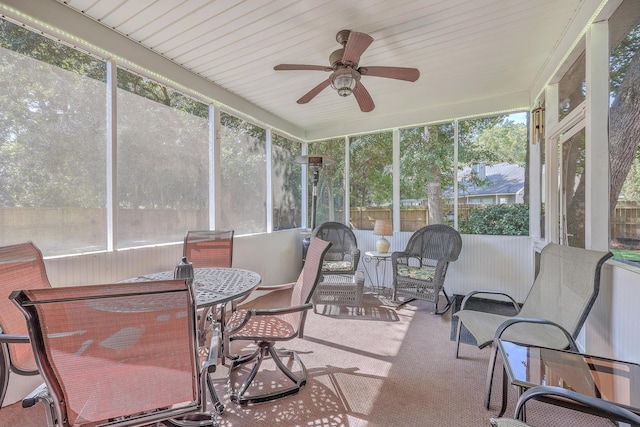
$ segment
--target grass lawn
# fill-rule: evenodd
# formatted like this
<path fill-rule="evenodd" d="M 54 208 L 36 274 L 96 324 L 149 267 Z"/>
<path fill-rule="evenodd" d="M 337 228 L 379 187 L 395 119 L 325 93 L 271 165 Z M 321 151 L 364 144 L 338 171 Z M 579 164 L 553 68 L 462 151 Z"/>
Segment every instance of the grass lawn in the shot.
<path fill-rule="evenodd" d="M 629 261 L 640 262 L 640 251 L 617 249 L 610 249 L 614 256 L 614 259 L 620 259 Z"/>

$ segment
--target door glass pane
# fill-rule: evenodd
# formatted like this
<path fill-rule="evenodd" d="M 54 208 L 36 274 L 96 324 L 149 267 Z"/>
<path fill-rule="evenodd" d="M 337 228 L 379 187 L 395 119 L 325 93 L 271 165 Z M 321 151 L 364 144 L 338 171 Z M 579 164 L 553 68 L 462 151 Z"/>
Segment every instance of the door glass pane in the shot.
<path fill-rule="evenodd" d="M 586 99 L 585 56 L 584 49 L 583 51 L 562 78 L 559 82 L 558 86 L 559 94 L 559 104 L 558 108 L 559 120 L 561 120 L 565 117 Z"/>
<path fill-rule="evenodd" d="M 392 220 L 392 133 L 388 132 L 378 133 L 350 138 L 350 196 L 351 224 L 354 229 L 373 230 L 376 219 Z"/>
<path fill-rule="evenodd" d="M 345 142 L 344 138 L 309 144 L 308 154 L 314 154 L 327 156 L 336 161 L 332 164 L 321 168 L 319 172 L 316 225 L 322 224 L 323 222 L 332 221 L 344 223 L 345 219 L 344 188 L 344 174 Z M 309 170 L 308 185 L 308 222 L 307 227 L 311 228 L 312 206 L 312 184 L 311 173 Z"/>
<path fill-rule="evenodd" d="M 401 231 L 413 231 L 430 224 L 446 223 L 453 226 L 453 209 L 452 199 L 443 193 L 443 189 L 453 188 L 454 167 L 454 123 L 439 124 L 400 130 L 400 195 Z"/>
<path fill-rule="evenodd" d="M 272 147 L 271 152 L 272 160 L 271 177 L 273 200 L 273 231 L 285 229 L 296 228 L 301 226 L 301 165 L 294 161 L 301 154 L 301 144 L 275 134 L 272 137 Z"/>
<path fill-rule="evenodd" d="M 564 243 L 570 246 L 584 248 L 585 244 L 585 181 L 586 177 L 585 164 L 585 131 L 583 128 L 560 145 L 561 174 L 560 179 L 561 190 L 560 203 L 562 211 L 560 236 Z"/>

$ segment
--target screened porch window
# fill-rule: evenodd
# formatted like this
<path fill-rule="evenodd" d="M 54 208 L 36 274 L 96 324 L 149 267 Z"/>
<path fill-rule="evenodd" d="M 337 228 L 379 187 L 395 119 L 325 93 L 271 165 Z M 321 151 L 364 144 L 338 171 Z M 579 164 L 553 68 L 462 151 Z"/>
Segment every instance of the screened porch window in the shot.
<path fill-rule="evenodd" d="M 123 69 L 118 69 L 118 135 L 118 247 L 122 248 L 169 242 L 181 241 L 188 229 L 208 229 L 208 178 L 209 174 L 208 149 L 208 106 L 167 87 Z"/>
<path fill-rule="evenodd" d="M 235 230 L 236 234 L 246 234 L 266 232 L 266 196 L 267 192 L 266 175 L 266 130 L 226 113 L 220 113 L 221 128 L 219 133 L 221 156 L 221 175 L 222 179 L 221 194 L 217 196 L 217 203 L 221 203 L 222 216 L 217 228 Z"/>
<path fill-rule="evenodd" d="M 393 211 L 392 206 L 393 195 L 392 182 L 393 175 L 392 132 L 384 132 L 350 138 L 350 162 L 349 166 L 351 223 L 353 228 L 363 230 L 373 230 L 376 219 L 392 220 Z"/>
<path fill-rule="evenodd" d="M 612 16 L 609 22 L 610 56 L 610 119 L 609 124 L 610 180 L 610 247 L 615 259 L 640 267 L 640 119 L 637 114 L 640 109 L 640 2 L 625 0 Z"/>
<path fill-rule="evenodd" d="M 302 166 L 294 161 L 301 154 L 301 144 L 283 137 L 274 134 L 272 138 L 271 159 L 271 181 L 273 204 L 273 231 L 301 227 L 302 199 Z"/>
<path fill-rule="evenodd" d="M 37 239 L 37 246 L 47 255 L 51 255 L 106 250 L 106 230 L 106 63 L 102 61 L 0 18 L 0 176 L 0 207 L 2 218 L 0 225 L 0 246 Z"/>
<path fill-rule="evenodd" d="M 455 123 L 446 123 L 437 125 L 423 126 L 400 130 L 400 197 L 401 231 L 413 231 L 430 224 L 446 223 L 453 226 L 453 218 L 454 208 L 451 195 L 454 182 L 454 150 L 455 142 L 454 135 Z"/>

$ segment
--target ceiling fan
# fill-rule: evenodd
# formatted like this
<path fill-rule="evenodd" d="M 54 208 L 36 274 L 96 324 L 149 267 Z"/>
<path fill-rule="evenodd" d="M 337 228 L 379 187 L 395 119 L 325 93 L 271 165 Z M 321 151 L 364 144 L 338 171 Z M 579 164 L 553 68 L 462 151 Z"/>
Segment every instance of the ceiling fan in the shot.
<path fill-rule="evenodd" d="M 336 34 L 336 39 L 343 47 L 331 53 L 329 60 L 330 66 L 290 64 L 282 64 L 275 66 L 273 70 L 312 70 L 332 72 L 331 76 L 296 101 L 300 104 L 306 104 L 327 87 L 330 86 L 336 90 L 340 96 L 346 97 L 353 93 L 362 112 L 371 112 L 375 107 L 372 97 L 361 82 L 361 76 L 375 76 L 415 82 L 420 76 L 419 70 L 415 68 L 380 66 L 373 66 L 359 67 L 360 57 L 373 41 L 372 37 L 364 33 L 355 32 L 348 30 L 341 30 Z"/>

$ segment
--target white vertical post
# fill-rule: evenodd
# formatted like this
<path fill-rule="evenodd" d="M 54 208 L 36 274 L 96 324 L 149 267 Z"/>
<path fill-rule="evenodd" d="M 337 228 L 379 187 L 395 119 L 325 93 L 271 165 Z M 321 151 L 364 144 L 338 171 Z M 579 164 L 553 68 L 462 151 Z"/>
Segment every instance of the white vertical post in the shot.
<path fill-rule="evenodd" d="M 350 159 L 350 152 L 349 137 L 345 135 L 344 140 L 344 172 L 344 206 L 343 219 L 348 227 L 350 224 L 350 179 L 349 175 Z"/>
<path fill-rule="evenodd" d="M 222 174 L 221 169 L 220 128 L 221 130 L 220 119 L 220 109 L 211 104 L 209 107 L 209 225 L 210 229 L 215 229 L 221 223 L 222 211 L 222 202 L 221 180 Z"/>
<path fill-rule="evenodd" d="M 609 246 L 609 156 L 608 149 L 609 137 L 608 133 L 609 111 L 609 34 L 608 21 L 604 20 L 591 25 L 587 33 L 586 54 L 586 84 L 588 89 L 586 95 L 586 123 L 585 128 L 586 168 L 585 221 L 585 247 L 589 249 L 608 250 Z"/>
<path fill-rule="evenodd" d="M 392 203 L 393 233 L 401 231 L 401 217 L 400 194 L 400 132 L 398 128 L 394 128 L 392 131 Z"/>
<path fill-rule="evenodd" d="M 303 225 L 302 229 L 307 229 L 309 224 L 308 207 L 309 196 L 308 193 L 308 166 L 305 164 L 301 164 L 302 191 L 301 192 L 302 205 L 301 216 L 301 221 Z M 308 155 L 308 143 L 304 142 L 306 143 L 302 143 L 301 150 L 301 155 Z"/>
<path fill-rule="evenodd" d="M 267 233 L 271 233 L 273 230 L 273 203 L 272 180 L 272 132 L 271 128 L 267 128 L 266 131 L 266 197 L 266 217 Z"/>
<path fill-rule="evenodd" d="M 554 242 L 558 243 L 560 238 L 558 225 L 560 222 L 559 193 L 558 166 L 558 136 L 552 138 L 548 137 L 550 130 L 557 126 L 559 119 L 558 109 L 559 99 L 559 93 L 558 84 L 554 83 L 547 86 L 545 93 L 545 127 L 547 136 L 545 139 L 545 181 L 543 184 L 545 187 L 545 229 L 546 242 Z"/>
<path fill-rule="evenodd" d="M 117 187 L 117 74 L 117 65 L 114 59 L 106 60 L 107 70 L 106 99 L 106 203 L 107 251 L 111 252 L 117 250 L 117 231 L 118 233 L 117 220 L 118 194 Z"/>
<path fill-rule="evenodd" d="M 456 118 L 453 123 L 454 127 L 454 148 L 453 175 L 454 173 L 453 182 L 453 193 L 454 197 L 453 201 L 454 209 L 454 228 L 458 230 L 458 164 L 458 158 L 459 126 L 459 122 Z"/>

